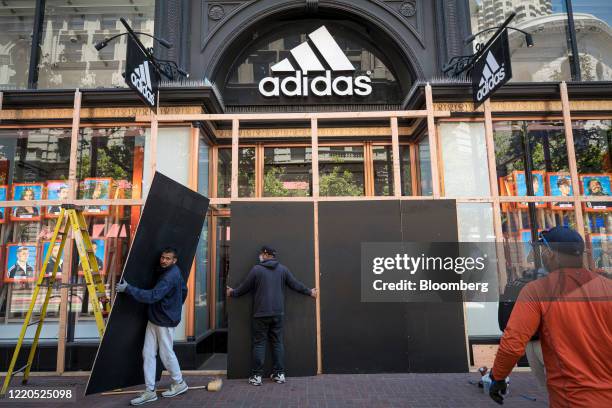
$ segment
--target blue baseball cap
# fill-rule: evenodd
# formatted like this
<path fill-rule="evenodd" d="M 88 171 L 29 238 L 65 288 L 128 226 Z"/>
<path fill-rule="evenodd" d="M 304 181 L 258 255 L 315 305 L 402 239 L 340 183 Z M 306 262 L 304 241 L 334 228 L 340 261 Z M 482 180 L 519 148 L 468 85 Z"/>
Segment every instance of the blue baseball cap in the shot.
<path fill-rule="evenodd" d="M 269 246 L 265 245 L 261 247 L 260 253 L 264 253 L 270 255 L 276 256 L 276 250 Z"/>
<path fill-rule="evenodd" d="M 557 226 L 547 230 L 543 231 L 539 233 L 540 238 L 537 242 L 542 242 L 546 244 L 556 251 L 570 255 L 579 256 L 583 254 L 585 246 L 584 240 L 580 234 L 572 228 L 565 226 Z"/>

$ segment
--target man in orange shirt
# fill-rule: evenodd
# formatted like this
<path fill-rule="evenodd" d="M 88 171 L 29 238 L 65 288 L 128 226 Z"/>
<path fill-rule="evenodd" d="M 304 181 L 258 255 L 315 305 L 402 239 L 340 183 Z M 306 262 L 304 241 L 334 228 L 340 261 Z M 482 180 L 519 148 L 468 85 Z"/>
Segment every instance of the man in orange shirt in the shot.
<path fill-rule="evenodd" d="M 612 280 L 584 268 L 582 264 L 584 248 L 584 241 L 577 232 L 567 227 L 555 227 L 540 234 L 541 259 L 545 268 L 551 272 L 547 276 L 528 283 L 520 293 L 500 342 L 491 375 L 490 397 L 502 405 L 506 389 L 505 379 L 523 354 L 527 343 L 535 333 L 539 332 L 546 371 L 550 407 L 583 407 L 587 408 L 610 407 L 612 403 Z"/>

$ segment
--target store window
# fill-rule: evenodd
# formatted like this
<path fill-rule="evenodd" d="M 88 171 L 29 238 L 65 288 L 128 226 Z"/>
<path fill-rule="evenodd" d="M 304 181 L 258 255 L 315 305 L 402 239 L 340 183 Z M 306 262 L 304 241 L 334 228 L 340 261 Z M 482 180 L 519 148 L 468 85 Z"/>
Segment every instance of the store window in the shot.
<path fill-rule="evenodd" d="M 119 37 L 99 52 L 93 46 L 104 39 L 125 31 L 118 17 L 122 17 L 138 31 L 153 35 L 155 0 L 142 0 L 114 3 L 112 7 L 93 0 L 66 1 L 62 0 L 47 0 L 45 4 L 41 51 L 38 67 L 38 88 L 74 88 L 125 87 L 125 82 L 121 74 L 125 71 L 126 36 Z M 151 47 L 153 43 L 151 37 L 139 36 L 145 46 Z"/>
<path fill-rule="evenodd" d="M 393 187 L 394 186 L 393 181 L 394 174 L 393 173 L 393 161 L 392 146 L 388 145 L 383 146 L 372 146 L 372 154 L 374 178 L 374 196 L 391 196 L 394 194 Z"/>
<path fill-rule="evenodd" d="M 425 196 L 433 194 L 433 188 L 431 168 L 431 159 L 430 154 L 429 139 L 427 135 L 425 138 L 421 140 L 418 144 L 418 157 L 420 181 L 420 195 Z"/>
<path fill-rule="evenodd" d="M 567 149 L 563 124 L 558 122 L 532 121 L 506 121 L 494 123 L 494 139 L 499 192 L 503 196 L 529 196 L 526 181 L 529 176 L 525 174 L 525 161 L 530 159 L 533 191 L 533 196 L 545 196 L 549 195 L 562 197 L 573 195 L 569 173 Z M 553 206 L 560 210 L 573 208 L 570 203 L 560 201 Z M 549 204 L 543 203 L 537 203 L 537 208 L 546 208 Z M 518 203 L 519 208 L 527 208 L 526 204 Z M 530 146 L 526 156 L 524 146 Z"/>
<path fill-rule="evenodd" d="M 255 147 L 244 147 L 239 149 L 238 187 L 238 197 L 253 197 L 255 194 Z M 218 153 L 217 195 L 220 198 L 227 198 L 231 197 L 231 148 L 219 148 Z"/>
<path fill-rule="evenodd" d="M 28 87 L 28 81 L 29 65 L 32 43 L 32 35 L 36 0 L 4 0 L 0 6 L 0 31 L 2 34 L 0 37 L 0 89 L 23 89 Z"/>
<path fill-rule="evenodd" d="M 231 219 L 228 217 L 216 217 L 216 262 L 215 268 L 216 294 L 215 316 L 217 328 L 227 328 L 226 290 L 228 274 L 229 274 L 230 250 L 231 246 L 230 244 L 231 234 L 230 229 Z"/>
<path fill-rule="evenodd" d="M 528 32 L 533 36 L 534 47 L 528 48 L 523 34 L 514 30 L 508 30 L 512 67 L 513 81 L 534 81 L 538 82 L 571 80 L 572 76 L 569 57 L 567 13 L 565 7 L 565 0 L 524 1 L 470 0 L 471 23 L 472 33 L 475 34 L 483 30 L 500 26 L 512 11 L 517 13 L 510 25 Z M 479 35 L 473 43 L 474 49 L 477 43 L 485 43 L 493 34 L 495 30 L 491 30 Z"/>
<path fill-rule="evenodd" d="M 489 179 L 488 163 L 484 127 L 484 123 L 475 123 L 461 122 L 459 123 L 441 123 L 439 127 L 440 143 L 441 144 L 444 188 L 444 194 L 448 197 L 460 197 L 477 196 L 486 197 L 491 195 Z"/>
<path fill-rule="evenodd" d="M 365 194 L 364 171 L 364 150 L 363 146 L 319 146 L 319 184 L 321 196 L 362 196 Z"/>
<path fill-rule="evenodd" d="M 400 161 L 401 183 L 401 187 L 402 189 L 401 194 L 404 196 L 408 196 L 413 195 L 412 182 L 413 178 L 412 174 L 411 157 L 411 145 L 400 145 Z"/>
<path fill-rule="evenodd" d="M 303 197 L 310 196 L 312 191 L 312 149 L 307 147 L 268 147 L 264 149 L 264 164 L 263 193 L 264 197 Z"/>

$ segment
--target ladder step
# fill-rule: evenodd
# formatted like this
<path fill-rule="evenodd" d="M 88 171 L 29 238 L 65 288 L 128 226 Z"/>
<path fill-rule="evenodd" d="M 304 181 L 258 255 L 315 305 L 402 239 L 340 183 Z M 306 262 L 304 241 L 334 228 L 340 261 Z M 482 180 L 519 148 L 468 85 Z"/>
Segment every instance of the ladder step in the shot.
<path fill-rule="evenodd" d="M 40 323 L 40 320 L 36 320 L 38 321 L 30 322 L 27 327 L 29 327 L 37 324 Z"/>
<path fill-rule="evenodd" d="M 26 369 L 30 364 L 30 363 L 27 364 L 17 370 L 13 371 L 11 375 L 12 375 L 25 371 Z"/>

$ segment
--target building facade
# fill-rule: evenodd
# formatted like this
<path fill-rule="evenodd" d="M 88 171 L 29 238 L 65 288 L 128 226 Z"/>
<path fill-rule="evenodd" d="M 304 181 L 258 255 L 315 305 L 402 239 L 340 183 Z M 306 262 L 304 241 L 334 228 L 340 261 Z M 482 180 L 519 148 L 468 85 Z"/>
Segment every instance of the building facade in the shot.
<path fill-rule="evenodd" d="M 252 0 L 236 1 L 140 0 L 103 5 L 89 0 L 5 0 L 0 6 L 0 243 L 0 345 L 5 351 L 0 362 L 6 368 L 33 291 L 32 278 L 40 269 L 54 223 L 53 205 L 72 202 L 88 206 L 88 220 L 111 296 L 124 264 L 155 169 L 211 198 L 211 204 L 189 280 L 189 294 L 177 334 L 177 349 L 184 368 L 202 368 L 212 353 L 226 353 L 227 323 L 225 288 L 230 268 L 232 201 L 413 200 L 456 199 L 459 240 L 470 242 L 499 241 L 505 248 L 499 272 L 499 290 L 531 267 L 526 246 L 537 230 L 567 224 L 581 231 L 588 243 L 591 268 L 611 268 L 612 206 L 605 197 L 612 194 L 612 10 L 605 0 L 346 0 Z M 36 369 L 43 371 L 88 370 L 91 366 L 99 338 L 82 286 L 57 289 L 50 306 Z M 509 30 L 513 79 L 482 105 L 475 108 L 468 79 L 444 77 L 443 68 L 450 57 L 474 53 L 477 42 L 485 43 L 495 28 L 513 11 L 518 14 L 510 25 L 533 35 L 534 47 L 527 47 L 523 32 Z M 118 18 L 124 17 L 134 30 L 163 38 L 174 45 L 169 50 L 145 35 L 140 36 L 160 59 L 172 60 L 190 74 L 188 79 L 162 80 L 157 116 L 147 109 L 124 83 L 126 36 L 120 36 L 98 51 L 94 45 L 124 31 Z M 497 303 L 464 303 L 466 338 L 470 344 L 498 341 Z M 28 246 L 32 276 L 17 278 L 8 274 L 19 247 Z M 80 283 L 78 260 L 68 250 L 62 262 L 62 282 Z M 534 181 L 534 196 L 527 196 L 526 178 Z M 477 39 L 467 45 L 463 40 L 473 34 Z"/>

